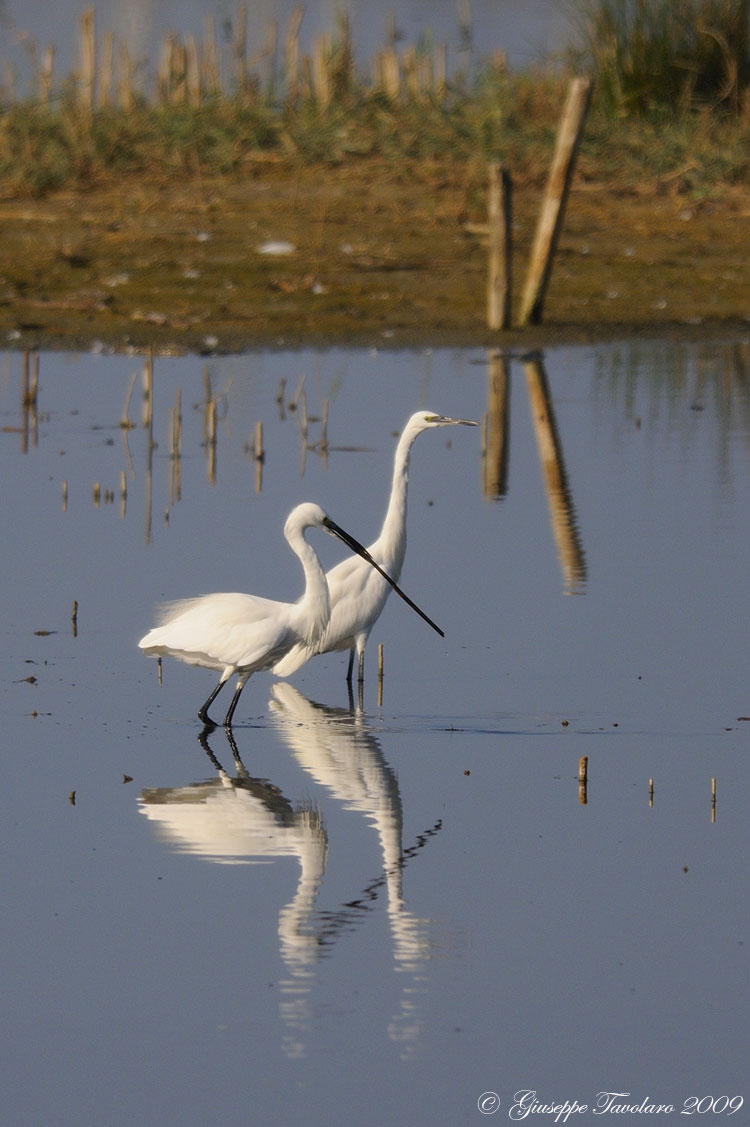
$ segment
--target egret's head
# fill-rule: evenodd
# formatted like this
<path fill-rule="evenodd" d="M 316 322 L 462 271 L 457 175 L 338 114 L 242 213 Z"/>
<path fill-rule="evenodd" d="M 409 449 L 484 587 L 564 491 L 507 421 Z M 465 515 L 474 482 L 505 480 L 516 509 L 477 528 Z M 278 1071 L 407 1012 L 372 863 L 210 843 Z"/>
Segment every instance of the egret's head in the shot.
<path fill-rule="evenodd" d="M 427 411 L 418 411 L 412 415 L 407 426 L 419 431 L 435 427 L 439 427 L 453 425 L 467 425 L 474 426 L 478 425 L 475 421 L 444 416 Z"/>

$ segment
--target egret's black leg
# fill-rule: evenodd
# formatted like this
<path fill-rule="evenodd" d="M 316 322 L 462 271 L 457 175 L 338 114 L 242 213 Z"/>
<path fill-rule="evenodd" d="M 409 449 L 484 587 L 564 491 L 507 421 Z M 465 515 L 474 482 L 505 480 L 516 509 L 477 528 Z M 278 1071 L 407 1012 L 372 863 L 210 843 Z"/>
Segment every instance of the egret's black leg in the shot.
<path fill-rule="evenodd" d="M 351 687 L 352 683 L 352 678 L 354 658 L 355 651 L 353 647 L 349 654 L 349 659 L 346 677 L 347 684 Z"/>
<path fill-rule="evenodd" d="M 364 649 L 358 654 L 358 682 L 361 686 L 364 681 L 364 659 L 365 661 Z"/>
<path fill-rule="evenodd" d="M 222 677 L 208 698 L 198 711 L 198 718 L 208 727 L 213 728 L 217 727 L 208 714 L 208 710 L 222 688 L 226 679 Z"/>
<path fill-rule="evenodd" d="M 250 675 L 244 677 L 239 676 L 236 689 L 223 723 L 225 728 L 230 728 L 232 723 L 232 719 L 238 702 L 243 689 Z"/>

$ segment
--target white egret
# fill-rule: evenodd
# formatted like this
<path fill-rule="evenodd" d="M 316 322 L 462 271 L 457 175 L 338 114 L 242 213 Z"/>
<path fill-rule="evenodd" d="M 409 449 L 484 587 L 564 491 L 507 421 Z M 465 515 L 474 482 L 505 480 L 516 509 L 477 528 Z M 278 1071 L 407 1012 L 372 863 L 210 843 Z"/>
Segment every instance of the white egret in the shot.
<path fill-rule="evenodd" d="M 386 603 L 390 589 L 385 581 L 354 557 L 344 560 L 327 572 L 331 606 L 330 622 L 322 640 L 312 645 L 303 638 L 292 646 L 273 668 L 274 675 L 285 677 L 291 675 L 315 654 L 348 650 L 350 654 L 346 681 L 351 684 L 355 650 L 358 656 L 358 683 L 364 680 L 364 652 L 371 631 Z M 385 517 L 379 536 L 368 548 L 369 554 L 394 581 L 398 582 L 405 557 L 407 542 L 406 530 L 408 475 L 411 450 L 416 439 L 424 430 L 451 425 L 478 425 L 474 421 L 441 416 L 428 411 L 418 411 L 411 416 L 402 433 L 395 452 L 391 492 Z"/>
<path fill-rule="evenodd" d="M 305 503 L 295 507 L 286 522 L 283 534 L 303 565 L 306 582 L 305 594 L 295 603 L 285 603 L 242 593 L 215 593 L 168 603 L 162 609 L 159 624 L 140 640 L 139 645 L 149 656 L 171 656 L 186 663 L 220 671 L 220 680 L 197 714 L 205 725 L 213 726 L 208 710 L 226 681 L 237 674 L 236 689 L 223 723 L 230 726 L 241 693 L 252 672 L 271 668 L 297 643 L 313 649 L 321 644 L 330 615 L 330 594 L 323 569 L 314 550 L 305 538 L 305 529 L 313 527 L 320 528 L 339 539 L 376 569 L 388 584 L 442 636 L 442 631 L 408 598 L 360 543 L 343 530 L 317 504 Z"/>

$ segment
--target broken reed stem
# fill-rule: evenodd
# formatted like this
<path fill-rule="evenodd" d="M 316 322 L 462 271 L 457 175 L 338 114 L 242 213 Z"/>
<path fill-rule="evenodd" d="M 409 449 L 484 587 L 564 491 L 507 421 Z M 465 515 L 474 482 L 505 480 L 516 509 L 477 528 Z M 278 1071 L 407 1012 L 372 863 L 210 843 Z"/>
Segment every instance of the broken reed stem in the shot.
<path fill-rule="evenodd" d="M 170 451 L 170 506 L 181 500 L 181 452 L 182 430 L 181 397 L 181 389 L 177 388 L 175 404 L 170 413 L 170 428 L 169 433 Z"/>
<path fill-rule="evenodd" d="M 143 394 L 142 417 L 142 425 L 151 432 L 153 421 L 153 354 L 150 350 L 144 365 L 142 375 Z"/>
<path fill-rule="evenodd" d="M 328 457 L 329 447 L 327 431 L 328 426 L 329 406 L 329 401 L 327 398 L 323 400 L 321 426 L 321 436 L 318 443 L 318 451 L 321 457 L 324 466 L 328 466 Z"/>
<path fill-rule="evenodd" d="M 24 351 L 22 358 L 22 406 L 24 410 L 36 407 L 38 395 L 39 353 L 35 351 Z"/>
<path fill-rule="evenodd" d="M 129 420 L 129 409 L 133 391 L 138 374 L 137 371 L 132 373 L 130 382 L 123 407 L 120 423 L 121 429 L 130 429 L 136 425 Z"/>
<path fill-rule="evenodd" d="M 43 50 L 39 72 L 39 95 L 41 103 L 46 105 L 50 101 L 54 75 L 55 46 L 48 46 Z"/>
<path fill-rule="evenodd" d="M 214 18 L 210 16 L 204 20 L 204 35 L 202 76 L 205 89 L 209 97 L 220 93 L 221 85 L 219 59 L 216 43 L 215 26 Z"/>
<path fill-rule="evenodd" d="M 97 77 L 96 101 L 98 106 L 103 108 L 109 105 L 112 79 L 114 47 L 114 36 L 112 32 L 108 32 L 104 37 L 102 47 L 101 63 Z"/>
<path fill-rule="evenodd" d="M 120 109 L 127 112 L 133 109 L 134 103 L 133 70 L 133 66 L 129 51 L 125 44 L 118 43 L 118 63 L 117 98 Z"/>
<path fill-rule="evenodd" d="M 80 105 L 87 116 L 91 115 L 94 105 L 96 70 L 95 27 L 95 9 L 91 7 L 84 10 L 81 16 L 79 24 L 81 59 L 79 98 Z"/>
<path fill-rule="evenodd" d="M 312 65 L 312 86 L 315 99 L 320 109 L 325 109 L 330 105 L 332 98 L 332 88 L 330 66 L 332 47 L 330 35 L 319 35 L 313 44 Z"/>
<path fill-rule="evenodd" d="M 73 603 L 71 621 L 73 637 L 77 637 L 78 633 L 78 602 L 74 598 Z"/>
<path fill-rule="evenodd" d="M 265 453 L 263 445 L 263 425 L 261 420 L 257 420 L 255 428 L 254 447 L 253 453 L 256 467 L 255 484 L 256 493 L 262 492 L 262 482 L 263 466 L 265 459 Z"/>
<path fill-rule="evenodd" d="M 287 94 L 288 101 L 293 104 L 299 99 L 301 85 L 301 61 L 299 39 L 300 28 L 304 14 L 304 6 L 299 6 L 290 15 L 288 23 L 284 49 L 284 60 Z"/>
<path fill-rule="evenodd" d="M 207 404 L 206 411 L 206 421 L 208 456 L 208 478 L 210 483 L 214 484 L 216 480 L 216 400 L 213 396 Z"/>
<path fill-rule="evenodd" d="M 247 4 L 238 5 L 233 23 L 231 48 L 234 59 L 235 79 L 237 92 L 241 95 L 245 92 L 247 84 L 247 57 L 246 53 L 247 31 Z"/>

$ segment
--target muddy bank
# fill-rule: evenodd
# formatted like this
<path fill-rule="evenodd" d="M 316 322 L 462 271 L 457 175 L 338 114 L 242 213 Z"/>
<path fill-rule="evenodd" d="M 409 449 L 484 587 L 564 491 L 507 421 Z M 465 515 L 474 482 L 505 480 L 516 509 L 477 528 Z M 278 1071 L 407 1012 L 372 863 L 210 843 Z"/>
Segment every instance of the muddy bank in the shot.
<path fill-rule="evenodd" d="M 485 327 L 486 252 L 475 226 L 485 220 L 483 185 L 457 170 L 423 168 L 400 178 L 371 160 L 343 168 L 290 168 L 269 159 L 242 183 L 198 178 L 179 184 L 133 179 L 81 194 L 63 193 L 41 201 L 0 201 L 0 337 L 11 347 L 89 348 L 94 341 L 113 348 L 234 351 L 277 344 L 461 345 L 531 347 L 560 342 L 642 334 L 698 335 L 747 329 L 750 316 L 750 192 L 724 188 L 709 199 L 693 200 L 676 191 L 622 190 L 613 184 L 576 183 L 569 199 L 566 222 L 547 297 L 543 327 L 492 334 Z M 514 197 L 514 293 L 520 293 L 543 185 L 516 183 Z"/>

